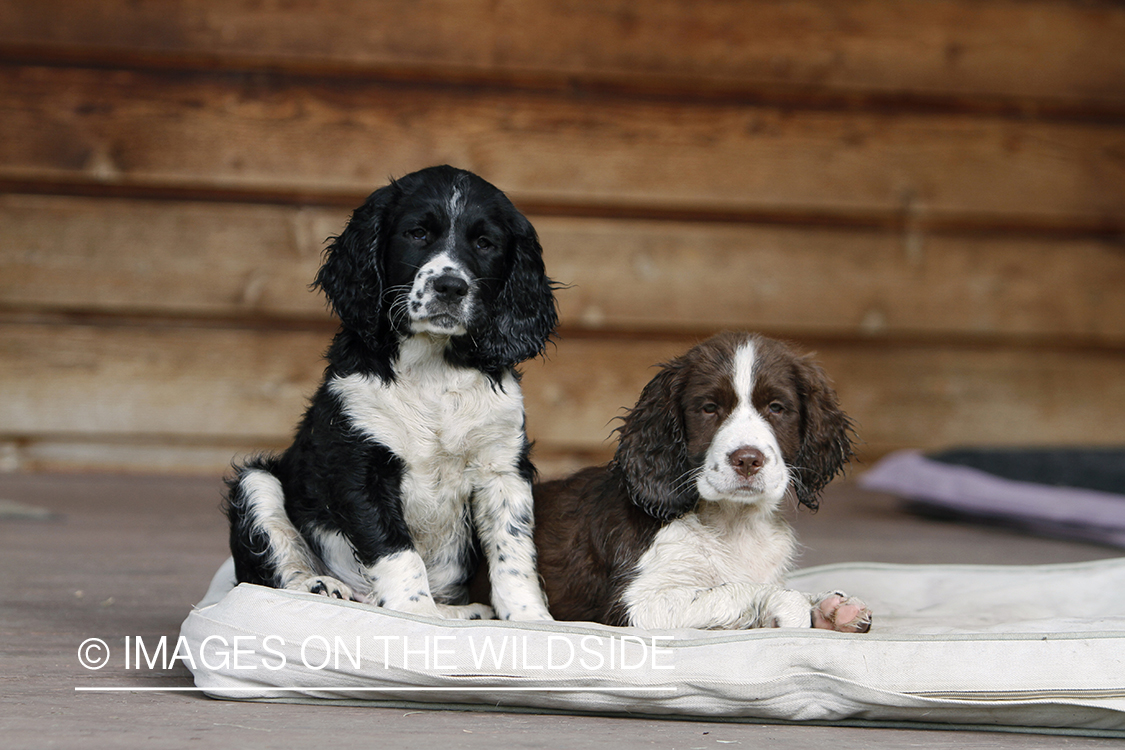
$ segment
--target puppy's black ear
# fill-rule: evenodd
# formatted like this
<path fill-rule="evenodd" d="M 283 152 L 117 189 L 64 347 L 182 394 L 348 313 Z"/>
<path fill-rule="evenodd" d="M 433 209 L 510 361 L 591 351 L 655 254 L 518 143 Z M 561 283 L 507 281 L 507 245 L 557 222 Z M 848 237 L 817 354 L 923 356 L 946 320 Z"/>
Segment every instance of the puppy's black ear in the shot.
<path fill-rule="evenodd" d="M 399 187 L 393 183 L 372 193 L 363 204 L 354 211 L 343 232 L 332 240 L 325 252 L 324 261 L 312 285 L 324 292 L 334 313 L 339 317 L 344 327 L 353 330 L 369 343 L 377 341 L 382 327 L 387 324 L 384 312 L 384 272 L 382 266 L 383 225 L 389 208 L 399 193 Z"/>
<path fill-rule="evenodd" d="M 796 372 L 801 401 L 801 445 L 793 462 L 797 498 L 800 503 L 814 510 L 818 509 L 820 492 L 843 468 L 854 455 L 852 422 L 840 408 L 837 396 L 827 376 L 821 367 L 806 356 L 797 360 Z"/>
<path fill-rule="evenodd" d="M 635 407 L 629 411 L 618 430 L 620 440 L 611 466 L 622 473 L 632 501 L 652 516 L 666 520 L 674 519 L 691 510 L 699 500 L 691 474 L 682 409 L 680 403 L 685 383 L 686 365 L 682 359 L 663 366 L 661 372 L 646 385 Z"/>
<path fill-rule="evenodd" d="M 556 304 L 553 292 L 554 284 L 546 275 L 538 236 L 528 220 L 512 208 L 515 213 L 514 234 L 510 268 L 494 301 L 492 318 L 472 333 L 471 339 L 475 350 L 473 359 L 486 370 L 496 370 L 510 367 L 541 354 L 558 322 Z"/>

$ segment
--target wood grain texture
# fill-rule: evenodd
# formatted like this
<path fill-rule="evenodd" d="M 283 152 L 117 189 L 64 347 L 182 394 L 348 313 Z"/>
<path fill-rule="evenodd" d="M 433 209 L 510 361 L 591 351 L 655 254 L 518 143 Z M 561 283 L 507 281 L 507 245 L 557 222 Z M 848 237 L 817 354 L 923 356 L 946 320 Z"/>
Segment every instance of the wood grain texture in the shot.
<path fill-rule="evenodd" d="M 870 456 L 905 447 L 932 448 L 968 443 L 977 445 L 1110 444 L 1125 442 L 1125 429 L 1119 416 L 1125 412 L 1125 351 L 1074 352 L 957 346 L 833 344 L 822 342 L 814 346 L 818 359 L 835 382 L 843 406 L 856 420 L 864 454 Z M 609 421 L 634 403 L 644 385 L 656 372 L 652 364 L 672 358 L 688 348 L 683 342 L 564 340 L 547 363 L 528 365 L 524 382 L 529 405 L 528 430 L 550 442 L 591 448 L 613 428 Z"/>
<path fill-rule="evenodd" d="M 57 518 L 46 522 L 6 521 L 0 564 L 7 578 L 4 591 L 4 692 L 11 709 L 4 718 L 6 744 L 18 748 L 43 747 L 45 727 L 59 747 L 88 747 L 92 734 L 117 750 L 161 750 L 196 746 L 260 750 L 324 748 L 326 723 L 340 736 L 361 737 L 378 730 L 380 745 L 393 748 L 418 746 L 423 736 L 431 746 L 489 750 L 501 739 L 505 747 L 575 747 L 577 738 L 598 738 L 588 745 L 640 750 L 656 747 L 767 747 L 771 750 L 799 750 L 829 746 L 837 750 L 889 750 L 936 745 L 944 750 L 1055 750 L 1104 750 L 1120 746 L 1120 741 L 1086 737 L 1058 737 L 908 728 L 719 723 L 699 718 L 690 722 L 639 718 L 438 710 L 409 711 L 391 707 L 249 703 L 170 694 L 76 694 L 75 686 L 192 687 L 193 680 L 181 661 L 168 670 L 126 668 L 122 652 L 125 637 L 142 637 L 150 648 L 165 636 L 171 653 L 184 619 L 227 554 L 227 525 L 218 509 L 221 486 L 217 478 L 0 475 L 0 497 L 49 509 Z M 902 513 L 890 498 L 857 491 L 847 482 L 828 486 L 820 513 L 797 514 L 803 566 L 858 560 L 903 564 L 1049 564 L 1108 558 L 1116 553 L 1112 548 L 1015 535 L 1008 530 L 937 522 Z M 95 674 L 78 666 L 75 651 L 89 637 L 105 638 L 114 654 L 108 666 Z"/>
<path fill-rule="evenodd" d="M 119 441 L 275 446 L 286 442 L 320 376 L 326 337 L 312 333 L 176 327 L 118 327 L 8 323 L 0 327 L 0 439 L 10 442 L 45 440 L 72 442 Z M 978 444 L 1125 443 L 1125 352 L 902 345 L 821 344 L 817 355 L 836 383 L 844 408 L 856 419 L 867 456 L 902 447 L 932 448 L 967 442 Z M 547 360 L 528 363 L 523 369 L 529 433 L 545 451 L 605 452 L 615 418 L 634 402 L 645 383 L 655 374 L 654 365 L 687 350 L 684 341 L 644 340 L 563 339 Z"/>
<path fill-rule="evenodd" d="M 787 336 L 825 338 L 932 337 L 941 340 L 1033 340 L 1075 345 L 1121 346 L 1125 340 L 1125 251 L 1119 242 L 1100 239 L 1032 237 L 728 224 L 550 219 L 537 220 L 551 274 L 571 286 L 559 293 L 564 323 L 589 330 L 692 332 L 725 328 L 761 330 Z"/>
<path fill-rule="evenodd" d="M 0 16 L 0 43 L 16 47 L 24 58 L 49 55 L 171 64 L 248 66 L 260 69 L 526 80 L 615 84 L 619 86 L 702 91 L 876 94 L 1033 99 L 1125 108 L 1125 61 L 1119 53 L 1125 42 L 1125 10 L 1118 3 L 1039 0 L 928 0 L 813 0 L 734 3 L 717 0 L 658 0 L 641 5 L 623 0 L 473 0 L 290 2 L 265 6 L 252 0 L 221 0 L 168 4 L 104 1 L 44 0 L 9 4 Z"/>
<path fill-rule="evenodd" d="M 322 370 L 320 356 L 335 327 L 320 296 L 309 289 L 327 237 L 340 231 L 351 207 L 390 177 L 443 161 L 474 170 L 509 193 L 538 226 L 550 274 L 560 281 L 561 342 L 548 361 L 527 364 L 528 424 L 551 473 L 608 456 L 613 417 L 631 404 L 657 363 L 718 328 L 751 329 L 815 343 L 866 440 L 864 452 L 954 444 L 1125 442 L 1125 127 L 1125 5 L 1107 0 L 674 0 L 380 0 L 195 0 L 183 3 L 43 0 L 0 7 L 0 469 L 220 470 L 227 453 L 284 446 Z"/>
<path fill-rule="evenodd" d="M 139 315 L 296 318 L 329 322 L 324 298 L 310 290 L 327 238 L 341 231 L 349 212 L 238 204 L 120 200 L 8 194 L 0 196 L 0 305 L 10 309 Z"/>
<path fill-rule="evenodd" d="M 101 474 L 206 476 L 215 479 L 229 474 L 233 465 L 264 452 L 280 452 L 288 446 L 286 438 L 271 442 L 260 439 L 245 443 L 216 440 L 196 442 L 168 436 L 116 437 L 101 435 L 65 435 L 0 440 L 0 475 L 11 473 L 60 473 L 93 472 Z M 541 478 L 554 478 L 568 475 L 584 467 L 606 463 L 612 456 L 611 446 L 591 451 L 553 449 L 539 444 L 533 452 L 534 464 Z"/>
<path fill-rule="evenodd" d="M 520 201 L 691 210 L 808 213 L 815 215 L 869 214 L 923 220 L 929 216 L 988 222 L 1075 225 L 1103 230 L 1125 228 L 1125 130 L 1105 124 L 1051 123 L 1000 118 L 875 112 L 793 111 L 772 107 L 470 90 L 417 88 L 359 82 L 307 82 L 224 75 L 190 75 L 18 67 L 0 69 L 0 179 L 143 186 L 366 194 L 390 175 L 400 175 L 424 165 L 447 162 L 478 172 Z"/>
<path fill-rule="evenodd" d="M 876 230 L 542 217 L 532 215 L 543 244 L 549 274 L 567 286 L 558 292 L 562 322 L 569 330 L 691 333 L 726 328 L 763 330 L 784 335 L 845 338 L 930 336 L 945 339 L 1052 341 L 1063 345 L 1122 346 L 1125 336 L 1125 247 L 1109 239 L 925 233 Z M 348 211 L 251 205 L 0 195 L 0 305 L 6 310 L 301 321 L 332 327 L 323 297 L 310 289 L 327 238 L 341 230 Z"/>
<path fill-rule="evenodd" d="M 3 325 L 0 332 L 0 390 L 6 395 L 0 407 L 0 429 L 9 434 L 74 435 L 151 435 L 199 442 L 200 438 L 275 443 L 278 436 L 290 435 L 324 369 L 320 357 L 330 338 L 324 334 L 150 325 L 96 326 L 43 324 Z"/>

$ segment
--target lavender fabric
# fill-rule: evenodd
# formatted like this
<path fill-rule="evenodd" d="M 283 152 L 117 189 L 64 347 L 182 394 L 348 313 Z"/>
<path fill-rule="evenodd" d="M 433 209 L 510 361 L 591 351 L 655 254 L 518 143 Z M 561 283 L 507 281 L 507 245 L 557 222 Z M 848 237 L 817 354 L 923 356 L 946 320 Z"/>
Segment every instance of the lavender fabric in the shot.
<path fill-rule="evenodd" d="M 857 483 L 865 489 L 893 494 L 920 503 L 925 507 L 972 517 L 1007 522 L 1035 532 L 1125 547 L 1125 495 L 1082 488 L 1054 486 L 1003 478 L 978 469 L 936 461 L 914 451 L 903 451 L 888 455 L 860 477 Z"/>

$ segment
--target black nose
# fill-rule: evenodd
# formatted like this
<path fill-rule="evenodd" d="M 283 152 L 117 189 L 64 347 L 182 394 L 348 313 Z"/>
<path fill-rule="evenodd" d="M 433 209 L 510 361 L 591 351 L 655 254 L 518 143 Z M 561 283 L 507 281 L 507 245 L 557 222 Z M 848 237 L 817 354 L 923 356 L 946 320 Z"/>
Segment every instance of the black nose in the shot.
<path fill-rule="evenodd" d="M 467 281 L 461 277 L 449 274 L 444 274 L 434 279 L 433 284 L 433 289 L 436 295 L 446 301 L 455 301 L 459 300 L 467 295 L 469 288 Z"/>
<path fill-rule="evenodd" d="M 758 449 L 744 446 L 735 450 L 729 454 L 728 460 L 733 469 L 744 478 L 748 478 L 759 472 L 764 465 L 766 460 L 765 455 Z"/>

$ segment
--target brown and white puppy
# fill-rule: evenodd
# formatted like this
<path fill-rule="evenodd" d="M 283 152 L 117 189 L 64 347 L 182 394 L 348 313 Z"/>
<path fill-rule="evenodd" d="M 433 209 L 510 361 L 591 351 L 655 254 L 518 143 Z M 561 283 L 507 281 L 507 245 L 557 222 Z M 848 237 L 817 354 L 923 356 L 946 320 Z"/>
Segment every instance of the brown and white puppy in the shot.
<path fill-rule="evenodd" d="M 778 341 L 746 333 L 726 333 L 713 337 L 661 368 L 619 426 L 619 444 L 612 463 L 535 487 L 535 540 L 550 610 L 555 618 L 651 628 L 734 629 L 760 627 L 818 627 L 850 632 L 867 632 L 872 615 L 864 603 L 838 591 L 814 596 L 784 588 L 783 581 L 792 563 L 797 543 L 781 511 L 783 499 L 792 491 L 799 502 L 815 510 L 820 492 L 852 456 L 851 425 L 821 367 Z"/>

